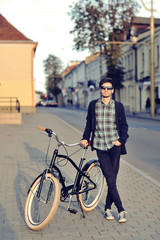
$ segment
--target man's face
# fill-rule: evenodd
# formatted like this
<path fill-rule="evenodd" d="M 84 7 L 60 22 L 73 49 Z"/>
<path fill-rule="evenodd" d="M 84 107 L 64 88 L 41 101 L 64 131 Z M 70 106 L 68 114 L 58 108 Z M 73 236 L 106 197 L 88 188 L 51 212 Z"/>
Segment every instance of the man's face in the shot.
<path fill-rule="evenodd" d="M 106 98 L 111 97 L 111 96 L 114 91 L 114 90 L 111 83 L 109 82 L 107 82 L 103 84 L 102 85 L 100 88 L 100 90 L 102 97 Z"/>

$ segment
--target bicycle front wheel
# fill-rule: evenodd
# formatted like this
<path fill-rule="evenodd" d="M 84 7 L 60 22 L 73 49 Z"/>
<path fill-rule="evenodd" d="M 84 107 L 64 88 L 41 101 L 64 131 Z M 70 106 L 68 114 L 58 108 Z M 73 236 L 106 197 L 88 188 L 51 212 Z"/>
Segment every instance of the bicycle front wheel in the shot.
<path fill-rule="evenodd" d="M 93 210 L 97 205 L 100 200 L 101 197 L 103 192 L 105 182 L 103 174 L 98 161 L 91 163 L 86 172 L 86 175 L 96 184 L 96 188 L 89 190 L 94 187 L 93 183 L 89 182 L 91 181 L 84 176 L 83 175 L 81 182 L 81 187 L 80 192 L 83 192 L 79 194 L 79 199 L 82 209 L 87 212 Z"/>
<path fill-rule="evenodd" d="M 38 199 L 37 194 L 39 187 L 41 179 L 41 175 L 31 187 L 26 201 L 25 210 L 25 220 L 28 226 L 33 230 L 39 230 L 46 226 L 52 219 L 55 214 L 59 204 L 60 198 L 60 186 L 59 179 L 55 177 L 50 173 L 46 173 L 45 177 L 44 178 L 41 192 L 39 197 Z"/>

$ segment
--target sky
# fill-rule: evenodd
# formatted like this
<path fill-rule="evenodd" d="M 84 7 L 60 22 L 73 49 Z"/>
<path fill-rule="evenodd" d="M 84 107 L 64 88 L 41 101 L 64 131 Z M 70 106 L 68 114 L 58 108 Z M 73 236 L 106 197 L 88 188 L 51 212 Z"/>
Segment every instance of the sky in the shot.
<path fill-rule="evenodd" d="M 65 68 L 72 61 L 81 61 L 90 54 L 87 51 L 83 52 L 78 52 L 73 49 L 73 36 L 69 33 L 73 28 L 73 24 L 70 18 L 67 13 L 69 10 L 69 6 L 78 0 L 0 0 L 0 13 L 15 27 L 28 38 L 38 43 L 34 59 L 34 69 L 35 87 L 37 91 L 41 91 L 45 92 L 45 77 L 43 65 L 43 60 L 47 59 L 50 53 L 56 56 L 63 62 Z M 150 17 L 150 12 L 145 10 L 143 5 L 139 14 L 139 16 Z M 160 0 L 155 0 L 156 9 L 160 9 Z M 146 3 L 148 8 L 150 8 L 149 0 L 142 0 Z M 155 17 L 160 16 L 160 11 L 154 14 Z M 141 5 L 141 0 L 136 1 Z"/>

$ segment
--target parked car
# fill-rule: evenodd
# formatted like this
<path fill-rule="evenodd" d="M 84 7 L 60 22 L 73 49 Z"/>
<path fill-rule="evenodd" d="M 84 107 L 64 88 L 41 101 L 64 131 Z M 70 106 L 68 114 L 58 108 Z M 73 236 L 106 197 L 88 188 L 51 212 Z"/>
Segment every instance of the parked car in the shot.
<path fill-rule="evenodd" d="M 46 102 L 46 107 L 58 107 L 58 103 L 54 100 L 50 100 Z"/>
<path fill-rule="evenodd" d="M 36 103 L 36 107 L 41 106 L 43 106 L 43 101 L 40 101 Z"/>

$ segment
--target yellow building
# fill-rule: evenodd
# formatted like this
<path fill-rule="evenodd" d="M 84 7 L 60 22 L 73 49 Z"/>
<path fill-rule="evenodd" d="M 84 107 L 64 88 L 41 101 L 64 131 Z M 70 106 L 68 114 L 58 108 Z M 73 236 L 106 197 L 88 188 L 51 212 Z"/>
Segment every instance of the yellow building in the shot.
<path fill-rule="evenodd" d="M 22 113 L 30 113 L 35 111 L 35 92 L 33 70 L 33 62 L 35 51 L 38 44 L 27 38 L 12 25 L 0 14 L 0 112 L 1 114 L 6 111 L 11 112 L 18 110 Z M 17 103 L 20 103 L 20 108 L 18 107 Z"/>

